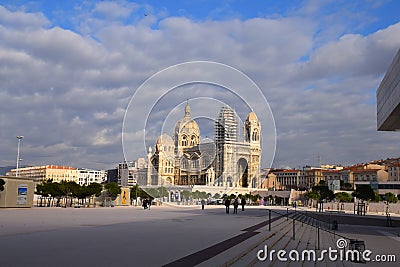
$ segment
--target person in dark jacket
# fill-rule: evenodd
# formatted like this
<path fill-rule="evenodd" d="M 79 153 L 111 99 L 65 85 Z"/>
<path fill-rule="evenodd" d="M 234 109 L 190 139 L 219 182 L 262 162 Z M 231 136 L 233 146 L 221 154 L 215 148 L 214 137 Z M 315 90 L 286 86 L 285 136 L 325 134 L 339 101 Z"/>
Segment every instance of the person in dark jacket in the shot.
<path fill-rule="evenodd" d="M 226 213 L 229 214 L 230 199 L 228 197 L 225 201 Z"/>
<path fill-rule="evenodd" d="M 244 196 L 243 198 L 242 196 L 241 201 L 242 211 L 244 211 L 244 207 L 246 203 Z"/>
<path fill-rule="evenodd" d="M 233 203 L 234 209 L 233 213 L 236 214 L 237 214 L 237 211 L 239 204 L 238 198 L 236 198 Z"/>

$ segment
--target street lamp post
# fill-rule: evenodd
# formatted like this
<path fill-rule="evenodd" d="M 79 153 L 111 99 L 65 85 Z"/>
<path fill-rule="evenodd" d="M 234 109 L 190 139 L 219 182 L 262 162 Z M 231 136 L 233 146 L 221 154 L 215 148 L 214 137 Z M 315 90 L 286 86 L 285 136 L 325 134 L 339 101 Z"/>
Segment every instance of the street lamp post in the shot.
<path fill-rule="evenodd" d="M 23 136 L 18 136 L 16 137 L 18 140 L 17 152 L 16 167 L 16 177 L 18 177 L 18 173 L 19 163 L 20 159 L 21 161 L 20 156 L 20 143 L 23 138 Z"/>
<path fill-rule="evenodd" d="M 138 184 L 136 180 L 136 193 L 135 206 L 137 206 L 138 192 Z"/>

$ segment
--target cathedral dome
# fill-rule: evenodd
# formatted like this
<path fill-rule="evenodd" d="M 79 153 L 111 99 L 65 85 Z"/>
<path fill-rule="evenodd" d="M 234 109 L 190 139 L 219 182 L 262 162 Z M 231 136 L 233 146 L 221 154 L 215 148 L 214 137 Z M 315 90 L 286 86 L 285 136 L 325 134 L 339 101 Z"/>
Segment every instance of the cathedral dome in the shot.
<path fill-rule="evenodd" d="M 157 145 L 174 145 L 174 143 L 172 137 L 165 133 L 164 133 L 160 136 L 159 136 L 156 142 Z"/>
<path fill-rule="evenodd" d="M 200 138 L 200 129 L 198 125 L 190 116 L 190 107 L 188 103 L 187 102 L 185 109 L 185 116 L 177 122 L 175 126 L 174 135 L 175 145 L 184 148 L 192 147 L 199 144 Z"/>
<path fill-rule="evenodd" d="M 175 135 L 182 133 L 190 134 L 193 133 L 199 135 L 200 131 L 198 124 L 190 117 L 190 106 L 187 104 L 185 108 L 185 116 L 176 123 L 175 128 Z"/>
<path fill-rule="evenodd" d="M 172 138 L 172 137 L 165 133 L 158 137 L 158 138 L 156 142 L 156 151 L 161 152 L 159 151 L 172 152 L 174 147 L 174 142 Z"/>

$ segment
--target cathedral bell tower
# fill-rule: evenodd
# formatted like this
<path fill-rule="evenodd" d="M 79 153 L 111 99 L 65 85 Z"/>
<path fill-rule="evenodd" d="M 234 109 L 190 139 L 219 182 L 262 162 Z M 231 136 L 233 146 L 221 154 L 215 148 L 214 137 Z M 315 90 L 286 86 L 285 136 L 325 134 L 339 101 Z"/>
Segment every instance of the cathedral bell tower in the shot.
<path fill-rule="evenodd" d="M 260 128 L 260 123 L 255 113 L 254 112 L 250 112 L 245 121 L 244 126 L 245 142 L 249 143 L 250 147 L 250 156 L 248 164 L 249 178 L 249 182 L 250 182 L 249 186 L 253 187 L 257 187 L 260 183 L 259 178 L 260 180 L 260 159 L 261 155 L 260 138 L 261 129 Z"/>

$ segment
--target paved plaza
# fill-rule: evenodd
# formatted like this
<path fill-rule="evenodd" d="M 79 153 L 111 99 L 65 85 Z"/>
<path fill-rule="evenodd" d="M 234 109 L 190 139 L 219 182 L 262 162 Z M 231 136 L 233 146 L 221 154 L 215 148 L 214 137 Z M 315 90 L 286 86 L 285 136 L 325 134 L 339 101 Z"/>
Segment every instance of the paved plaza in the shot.
<path fill-rule="evenodd" d="M 165 266 L 222 266 L 257 242 L 262 242 L 267 234 L 271 234 L 286 223 L 286 219 L 272 212 L 272 233 L 268 229 L 268 212 L 265 208 L 249 207 L 243 212 L 239 209 L 238 214 L 226 214 L 224 206 L 206 206 L 205 211 L 198 207 L 152 206 L 150 211 L 137 207 L 89 208 L 42 208 L 20 209 L 0 209 L 0 240 L 1 266 Z M 400 238 L 395 228 L 391 228 L 376 226 L 340 225 L 338 232 L 365 241 L 366 247 L 375 253 L 396 254 L 400 260 Z M 366 266 L 358 263 L 340 264 L 331 266 Z M 268 262 L 258 262 L 256 266 L 272 266 Z M 273 266 L 287 266 L 287 263 L 275 262 Z M 379 266 L 397 266 L 392 263 L 381 263 Z M 231 266 L 247 266 L 239 261 Z M 258 250 L 254 250 L 249 253 L 254 258 Z M 285 213 L 287 209 L 283 208 L 277 212 Z M 287 240 L 292 235 L 288 231 Z M 368 266 L 377 266 L 368 262 Z M 288 229 L 292 227 L 288 224 Z"/>

